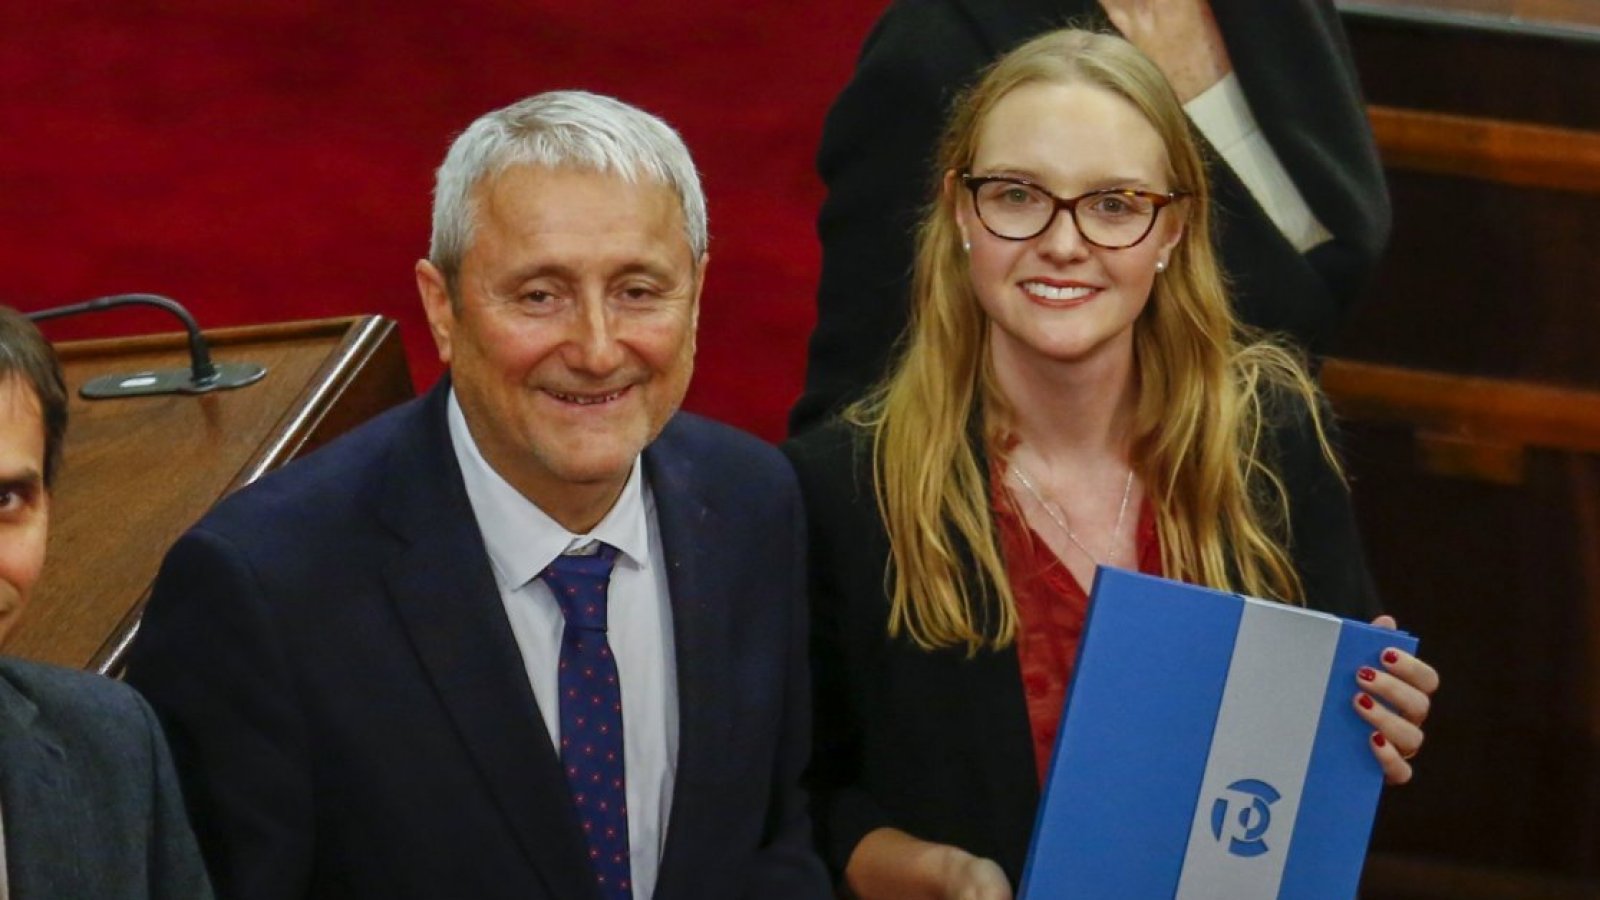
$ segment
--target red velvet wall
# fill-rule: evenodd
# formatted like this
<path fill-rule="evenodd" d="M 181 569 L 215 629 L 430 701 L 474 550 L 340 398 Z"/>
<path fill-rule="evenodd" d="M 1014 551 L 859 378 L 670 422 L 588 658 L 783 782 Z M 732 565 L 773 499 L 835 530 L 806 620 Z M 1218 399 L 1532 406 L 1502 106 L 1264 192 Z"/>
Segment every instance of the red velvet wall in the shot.
<path fill-rule="evenodd" d="M 851 0 L 769 3 L 744 1 L 362 3 L 307 0 L 124 2 L 13 3 L 0 7 L 0 123 L 1 302 L 28 310 L 129 290 L 165 293 L 188 305 L 205 327 L 360 313 L 380 313 L 400 320 L 418 387 L 430 384 L 440 371 L 415 298 L 411 264 L 426 252 L 431 175 L 453 135 L 481 112 L 535 92 L 572 86 L 613 94 L 661 115 L 682 131 L 702 171 L 710 203 L 713 242 L 690 407 L 775 439 L 801 382 L 818 262 L 813 226 L 822 191 L 811 166 L 823 116 L 881 3 Z M 173 330 L 155 311 L 120 311 L 46 328 L 53 338 Z"/>

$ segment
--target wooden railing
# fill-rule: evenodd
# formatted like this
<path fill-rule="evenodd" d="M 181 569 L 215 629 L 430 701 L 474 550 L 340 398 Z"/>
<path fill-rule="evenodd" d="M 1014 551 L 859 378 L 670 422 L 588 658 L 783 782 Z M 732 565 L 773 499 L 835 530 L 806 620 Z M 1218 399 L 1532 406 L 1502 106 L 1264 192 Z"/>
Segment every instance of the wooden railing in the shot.
<path fill-rule="evenodd" d="M 1369 108 L 1369 117 L 1387 168 L 1430 174 L 1464 177 L 1506 185 L 1593 194 L 1600 193 L 1600 133 L 1550 126 L 1425 111 L 1376 106 Z M 1600 92 L 1600 86 L 1589 86 L 1588 90 Z"/>
<path fill-rule="evenodd" d="M 1406 426 L 1414 431 L 1420 467 L 1431 474 L 1470 477 L 1501 484 L 1519 484 L 1523 479 L 1525 454 L 1529 449 L 1600 455 L 1600 392 L 1418 370 L 1332 358 L 1324 363 L 1321 375 L 1323 385 L 1343 417 L 1367 423 Z"/>

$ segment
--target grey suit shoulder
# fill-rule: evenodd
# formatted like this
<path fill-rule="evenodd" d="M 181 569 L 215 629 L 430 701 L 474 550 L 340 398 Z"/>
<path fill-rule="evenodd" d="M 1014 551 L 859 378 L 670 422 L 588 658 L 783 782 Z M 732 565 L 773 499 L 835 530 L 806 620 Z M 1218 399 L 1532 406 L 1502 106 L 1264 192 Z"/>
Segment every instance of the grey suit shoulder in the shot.
<path fill-rule="evenodd" d="M 212 896 L 157 719 L 142 698 L 127 685 L 92 674 L 9 658 L 0 658 L 0 815 L 4 816 L 8 877 L 12 900 L 41 900 L 45 898 L 208 898 Z"/>

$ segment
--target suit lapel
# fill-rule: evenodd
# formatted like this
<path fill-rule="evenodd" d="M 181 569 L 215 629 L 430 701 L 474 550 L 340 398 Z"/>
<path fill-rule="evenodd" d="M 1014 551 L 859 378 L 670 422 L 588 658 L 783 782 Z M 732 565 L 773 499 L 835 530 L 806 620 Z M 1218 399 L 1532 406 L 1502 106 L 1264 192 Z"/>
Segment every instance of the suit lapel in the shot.
<path fill-rule="evenodd" d="M 598 897 L 587 871 L 585 849 L 565 777 L 533 695 L 519 649 L 509 626 L 450 442 L 446 419 L 447 379 L 417 408 L 417 423 L 396 446 L 389 460 L 380 516 L 406 543 L 386 568 L 385 577 L 397 611 L 434 686 L 514 834 L 554 897 Z"/>
<path fill-rule="evenodd" d="M 683 870 L 694 835 L 706 832 L 704 817 L 716 812 L 696 786 L 734 776 L 722 770 L 718 749 L 729 744 L 734 724 L 726 683 L 729 676 L 733 620 L 729 608 L 738 601 L 728 580 L 729 566 L 721 565 L 714 556 L 726 524 L 720 511 L 712 504 L 702 462 L 679 446 L 674 436 L 684 425 L 676 419 L 644 454 L 664 554 L 672 611 L 678 699 L 678 754 L 672 806 L 658 879 L 657 896 L 674 896 L 676 882 L 695 873 Z"/>
<path fill-rule="evenodd" d="M 59 855 L 57 847 L 70 846 L 70 836 L 56 833 L 49 810 L 60 808 L 62 795 L 69 788 L 60 781 L 68 772 L 63 748 L 40 720 L 36 705 L 16 688 L 8 671 L 0 670 L 0 815 L 4 815 L 4 834 L 8 884 L 11 900 L 31 900 L 49 895 L 48 865 L 27 866 L 29 860 L 40 862 L 54 859 Z"/>

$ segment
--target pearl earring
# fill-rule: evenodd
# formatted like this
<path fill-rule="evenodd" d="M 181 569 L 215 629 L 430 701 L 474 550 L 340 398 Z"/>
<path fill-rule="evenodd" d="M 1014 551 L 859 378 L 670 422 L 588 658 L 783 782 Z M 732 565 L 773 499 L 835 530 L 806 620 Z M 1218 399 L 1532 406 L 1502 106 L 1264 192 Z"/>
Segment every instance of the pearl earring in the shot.
<path fill-rule="evenodd" d="M 971 243 L 967 240 L 963 240 L 962 247 L 963 251 L 970 254 L 971 248 Z"/>
<path fill-rule="evenodd" d="M 1158 260 L 1155 266 L 1155 271 L 1157 274 L 1164 273 L 1167 267 L 1167 263 L 1163 260 Z"/>

